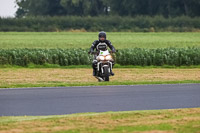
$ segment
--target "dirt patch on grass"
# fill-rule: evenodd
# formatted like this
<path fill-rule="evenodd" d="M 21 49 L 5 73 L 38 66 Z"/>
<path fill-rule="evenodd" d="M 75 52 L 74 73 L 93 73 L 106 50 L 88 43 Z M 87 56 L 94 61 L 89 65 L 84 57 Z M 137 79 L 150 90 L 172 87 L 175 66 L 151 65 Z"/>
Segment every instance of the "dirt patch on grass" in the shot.
<path fill-rule="evenodd" d="M 153 130 L 154 131 L 149 131 L 137 132 L 132 132 L 135 133 L 175 133 L 171 131 L 165 131 Z"/>
<path fill-rule="evenodd" d="M 46 133 L 59 131 L 62 130 L 67 130 L 74 129 L 75 127 L 74 125 L 69 123 L 69 122 L 66 121 L 62 123 L 60 123 L 57 121 L 44 121 L 35 120 L 31 121 L 25 121 L 14 123 L 10 123 L 5 125 L 1 125 L 0 128 L 1 126 L 0 131 L 0 133 L 22 133 L 26 132 L 24 133 L 39 132 Z M 9 124 L 9 128 L 8 126 Z"/>
<path fill-rule="evenodd" d="M 98 81 L 92 76 L 92 69 L 65 69 L 53 68 L 43 69 L 45 68 L 39 69 L 29 69 L 23 68 L 17 69 L 5 68 L 0 70 L 0 86 L 5 84 L 9 85 L 16 84 L 48 84 L 67 83 L 71 84 L 76 83 L 94 83 Z M 115 72 L 115 76 L 111 77 L 111 81 L 116 82 L 122 82 L 126 81 L 135 82 L 156 81 L 174 81 L 195 80 L 200 80 L 200 70 L 199 68 L 193 69 L 162 69 L 158 68 L 146 69 L 140 69 L 129 68 L 125 69 L 114 69 L 113 71 Z"/>
<path fill-rule="evenodd" d="M 116 71 L 116 77 L 113 77 L 113 80 L 115 80 L 119 81 L 120 79 L 124 80 L 133 81 L 172 81 L 189 80 L 200 80 L 200 69 L 158 69 L 154 68 L 150 69 L 134 69 L 130 68 L 132 69 L 117 69 L 113 71 Z"/>

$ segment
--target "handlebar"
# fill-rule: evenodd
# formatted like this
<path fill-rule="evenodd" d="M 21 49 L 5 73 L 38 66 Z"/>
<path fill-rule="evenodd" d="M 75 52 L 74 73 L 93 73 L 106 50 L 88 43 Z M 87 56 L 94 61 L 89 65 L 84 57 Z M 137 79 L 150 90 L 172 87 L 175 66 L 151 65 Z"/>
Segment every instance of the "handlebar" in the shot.
<path fill-rule="evenodd" d="M 90 52 L 89 50 L 88 54 L 94 54 L 94 55 L 99 53 L 99 51 L 94 52 Z M 110 51 L 108 52 L 112 54 L 113 53 L 119 52 L 118 51 L 117 49 L 116 52 Z"/>

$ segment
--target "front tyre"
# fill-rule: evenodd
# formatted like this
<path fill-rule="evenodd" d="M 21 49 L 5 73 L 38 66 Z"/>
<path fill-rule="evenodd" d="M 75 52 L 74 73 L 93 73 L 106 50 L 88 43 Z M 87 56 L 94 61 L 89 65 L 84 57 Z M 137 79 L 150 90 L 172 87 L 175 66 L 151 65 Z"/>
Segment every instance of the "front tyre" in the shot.
<path fill-rule="evenodd" d="M 109 81 L 109 73 L 108 69 L 110 68 L 106 67 L 104 69 L 104 75 L 103 80 L 105 81 Z"/>

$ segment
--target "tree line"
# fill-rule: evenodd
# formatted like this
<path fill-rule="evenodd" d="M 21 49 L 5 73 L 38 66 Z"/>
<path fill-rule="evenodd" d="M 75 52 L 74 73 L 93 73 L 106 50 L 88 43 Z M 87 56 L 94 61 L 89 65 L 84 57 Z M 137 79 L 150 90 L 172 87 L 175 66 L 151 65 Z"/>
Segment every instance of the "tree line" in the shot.
<path fill-rule="evenodd" d="M 16 4 L 18 5 L 18 9 L 16 13 L 16 17 L 35 16 L 97 16 L 108 15 L 131 16 L 142 16 L 140 15 L 149 16 L 155 16 L 159 15 L 163 16 L 167 18 L 169 17 L 186 16 L 195 17 L 200 16 L 200 0 L 16 0 Z"/>

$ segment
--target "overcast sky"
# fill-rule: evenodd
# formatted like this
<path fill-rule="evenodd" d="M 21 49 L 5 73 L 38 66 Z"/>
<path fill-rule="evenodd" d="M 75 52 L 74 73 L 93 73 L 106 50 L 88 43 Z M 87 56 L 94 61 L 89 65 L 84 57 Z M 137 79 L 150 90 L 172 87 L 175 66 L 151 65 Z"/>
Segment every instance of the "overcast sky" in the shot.
<path fill-rule="evenodd" d="M 15 15 L 15 13 L 17 9 L 15 6 L 16 6 L 15 1 L 16 0 L 0 0 L 0 17 L 14 17 Z"/>

